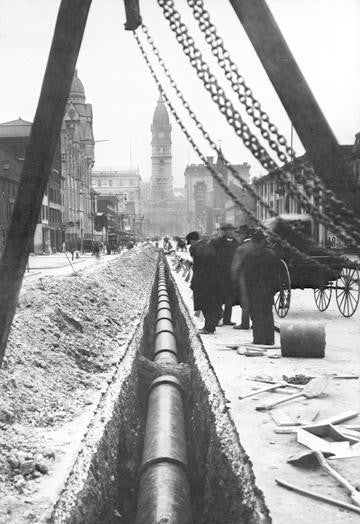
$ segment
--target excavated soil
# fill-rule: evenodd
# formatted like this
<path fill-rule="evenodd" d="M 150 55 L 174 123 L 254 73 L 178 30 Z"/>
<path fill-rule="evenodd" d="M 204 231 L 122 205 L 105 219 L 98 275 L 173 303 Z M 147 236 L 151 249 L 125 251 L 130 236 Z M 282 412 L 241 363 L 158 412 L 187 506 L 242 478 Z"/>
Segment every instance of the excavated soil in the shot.
<path fill-rule="evenodd" d="M 37 522 L 39 518 L 34 502 L 41 486 L 50 481 L 67 448 L 84 428 L 84 419 L 88 419 L 102 389 L 106 386 L 121 363 L 149 296 L 155 273 L 157 254 L 152 246 L 131 251 L 97 271 L 87 270 L 74 277 L 46 277 L 27 285 L 21 293 L 0 375 L 0 523 Z"/>

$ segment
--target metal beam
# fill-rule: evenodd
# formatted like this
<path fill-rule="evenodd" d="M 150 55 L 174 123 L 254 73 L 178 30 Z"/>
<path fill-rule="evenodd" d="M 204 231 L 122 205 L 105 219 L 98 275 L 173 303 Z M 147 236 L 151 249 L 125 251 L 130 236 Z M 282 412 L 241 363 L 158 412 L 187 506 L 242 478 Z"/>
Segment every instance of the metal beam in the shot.
<path fill-rule="evenodd" d="M 55 152 L 58 143 L 62 121 L 64 114 L 90 6 L 92 0 L 62 0 L 59 10 L 51 47 L 35 118 L 32 127 L 21 177 L 19 189 L 8 233 L 6 244 L 0 263 L 0 366 L 2 362 L 12 321 L 15 311 L 24 273 L 28 259 L 29 247 L 34 235 L 38 218 L 40 214 L 43 196 L 48 181 Z"/>
<path fill-rule="evenodd" d="M 289 117 L 293 124 L 301 141 L 306 150 L 316 172 L 328 188 L 336 192 L 338 197 L 348 202 L 352 184 L 344 165 L 339 145 L 288 46 L 265 0 L 229 0 L 246 32 Z"/>

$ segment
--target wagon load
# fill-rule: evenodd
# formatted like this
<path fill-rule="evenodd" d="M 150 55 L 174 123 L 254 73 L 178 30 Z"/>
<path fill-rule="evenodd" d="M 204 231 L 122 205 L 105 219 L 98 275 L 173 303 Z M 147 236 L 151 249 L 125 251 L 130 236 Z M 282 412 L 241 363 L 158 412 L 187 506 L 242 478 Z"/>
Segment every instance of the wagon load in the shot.
<path fill-rule="evenodd" d="M 297 257 L 279 242 L 273 241 L 271 247 L 282 261 L 279 273 L 279 281 L 278 292 L 275 296 L 274 303 L 277 314 L 282 318 L 286 316 L 290 307 L 291 289 L 313 289 L 315 302 L 320 311 L 325 311 L 329 306 L 333 290 L 335 294 L 338 308 L 342 316 L 349 317 L 354 314 L 358 306 L 360 289 L 359 280 L 358 264 L 342 257 L 340 251 L 329 254 L 328 250 L 319 245 L 314 237 L 314 228 L 312 216 L 308 215 L 287 214 L 272 218 L 264 223 L 270 233 L 274 233 L 293 247 L 307 255 L 307 259 L 301 257 Z"/>

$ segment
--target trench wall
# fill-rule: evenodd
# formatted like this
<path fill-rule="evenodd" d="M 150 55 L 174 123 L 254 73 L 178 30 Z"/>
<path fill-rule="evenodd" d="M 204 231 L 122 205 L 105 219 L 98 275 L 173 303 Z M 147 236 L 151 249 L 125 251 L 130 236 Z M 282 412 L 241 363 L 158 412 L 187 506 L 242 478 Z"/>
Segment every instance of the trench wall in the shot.
<path fill-rule="evenodd" d="M 181 347 L 181 351 L 191 369 L 191 392 L 187 399 L 186 422 L 190 471 L 194 520 L 198 524 L 214 524 L 267 523 L 271 521 L 262 493 L 256 486 L 251 461 L 242 447 L 232 419 L 229 414 L 225 396 L 201 341 L 196 333 L 187 308 L 178 292 L 173 280 L 171 277 L 168 283 L 177 340 Z"/>
<path fill-rule="evenodd" d="M 156 292 L 156 277 L 152 284 L 149 299 L 135 329 L 134 334 L 111 382 L 104 389 L 103 396 L 87 434 L 84 438 L 80 452 L 64 489 L 50 515 L 45 515 L 41 522 L 53 522 L 57 524 L 133 524 L 135 518 L 139 468 L 143 443 L 146 404 L 144 401 L 143 388 L 139 382 L 139 369 L 137 355 L 149 351 L 149 340 L 150 326 L 154 325 L 156 313 L 151 306 Z"/>
<path fill-rule="evenodd" d="M 149 299 L 126 353 L 98 409 L 66 486 L 48 522 L 75 524 L 131 524 L 135 522 L 138 479 L 146 416 L 147 388 L 151 381 L 164 371 L 151 362 L 154 339 L 154 330 L 157 312 L 157 275 L 156 271 Z M 263 524 L 271 522 L 262 494 L 256 486 L 251 463 L 241 445 L 233 422 L 229 414 L 225 397 L 200 339 L 196 333 L 187 309 L 175 286 L 167 266 L 168 289 L 178 348 L 180 364 L 173 369 L 185 385 L 185 413 L 194 524 Z"/>

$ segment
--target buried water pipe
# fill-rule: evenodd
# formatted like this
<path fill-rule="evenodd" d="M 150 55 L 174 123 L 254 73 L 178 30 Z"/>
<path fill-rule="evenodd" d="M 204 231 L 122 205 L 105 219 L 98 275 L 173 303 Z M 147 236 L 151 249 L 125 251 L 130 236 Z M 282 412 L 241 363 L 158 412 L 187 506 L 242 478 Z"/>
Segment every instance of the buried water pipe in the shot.
<path fill-rule="evenodd" d="M 144 444 L 139 477 L 140 477 L 138 495 L 136 524 L 192 524 L 192 517 L 188 471 L 184 414 L 183 393 L 180 381 L 174 375 L 163 375 L 152 381 L 149 390 Z M 155 325 L 154 361 L 163 364 L 178 364 L 176 339 L 173 326 L 170 302 L 167 291 L 164 257 L 161 252 L 158 271 L 158 298 L 157 317 Z"/>

